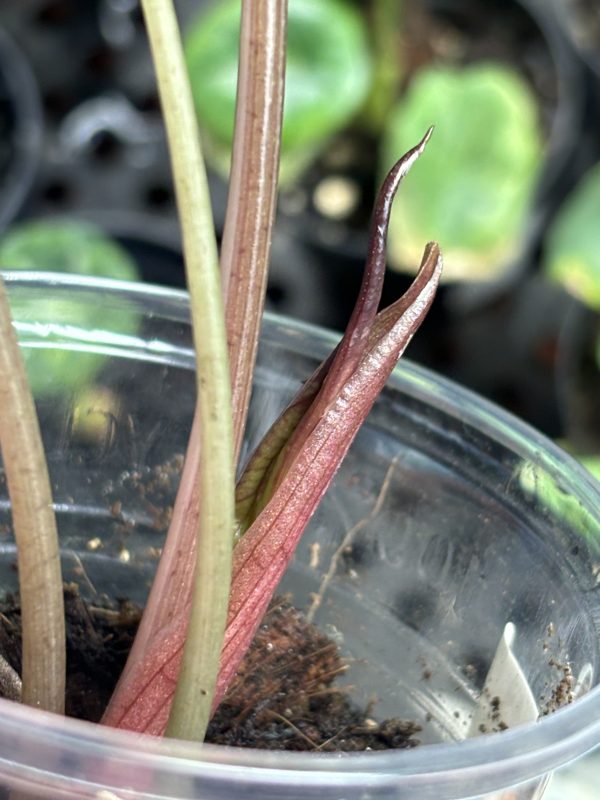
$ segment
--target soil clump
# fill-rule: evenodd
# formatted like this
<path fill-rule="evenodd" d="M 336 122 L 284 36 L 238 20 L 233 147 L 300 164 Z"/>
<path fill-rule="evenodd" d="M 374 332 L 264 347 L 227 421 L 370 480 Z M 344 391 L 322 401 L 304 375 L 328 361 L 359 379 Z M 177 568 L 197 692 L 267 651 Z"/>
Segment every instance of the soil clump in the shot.
<path fill-rule="evenodd" d="M 369 708 L 360 708 L 352 703 L 349 686 L 336 686 L 335 679 L 351 667 L 340 655 L 338 647 L 285 599 L 278 598 L 271 606 L 238 673 L 209 726 L 207 741 L 220 744 L 273 750 L 334 751 L 357 751 L 415 747 L 420 743 L 416 735 L 421 729 L 416 722 L 394 719 L 379 722 L 371 718 Z M 124 598 L 113 602 L 103 595 L 91 602 L 83 599 L 76 584 L 67 584 L 64 591 L 67 632 L 67 680 L 66 713 L 70 716 L 95 722 L 99 721 L 124 666 L 141 617 L 141 609 Z M 21 673 L 21 641 L 19 596 L 8 595 L 0 606 L 0 654 L 16 673 Z"/>

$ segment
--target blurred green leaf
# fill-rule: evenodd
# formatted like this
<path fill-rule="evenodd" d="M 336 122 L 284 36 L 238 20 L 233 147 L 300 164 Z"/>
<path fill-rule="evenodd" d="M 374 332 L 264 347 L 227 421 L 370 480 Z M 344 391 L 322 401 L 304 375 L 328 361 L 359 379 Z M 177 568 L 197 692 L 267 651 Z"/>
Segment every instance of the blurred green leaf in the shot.
<path fill-rule="evenodd" d="M 304 164 L 327 138 L 348 123 L 363 102 L 369 89 L 372 71 L 365 24 L 360 14 L 343 0 L 289 0 L 286 82 L 282 142 L 282 175 L 294 173 L 297 161 Z M 186 56 L 196 108 L 203 132 L 208 136 L 211 154 L 226 167 L 233 138 L 240 16 L 240 0 L 224 0 L 199 17 L 188 30 L 186 38 Z"/>
<path fill-rule="evenodd" d="M 552 515 L 562 520 L 574 530 L 583 536 L 590 539 L 597 539 L 600 535 L 600 522 L 582 505 L 581 501 L 566 492 L 541 466 L 525 460 L 516 470 L 520 487 L 528 495 L 534 499 Z M 581 458 L 581 462 L 593 474 L 594 467 L 593 460 Z M 600 466 L 600 460 L 595 466 Z"/>
<path fill-rule="evenodd" d="M 37 397 L 63 393 L 83 386 L 99 372 L 106 357 L 94 334 L 95 329 L 126 335 L 136 333 L 139 315 L 135 312 L 107 311 L 102 307 L 58 297 L 49 298 L 42 303 L 24 297 L 18 290 L 10 292 L 11 310 L 21 342 L 26 342 L 23 352 L 33 394 Z M 0 241 L 0 268 L 4 270 L 27 270 L 63 272 L 89 276 L 134 281 L 139 279 L 138 269 L 126 251 L 91 225 L 69 221 L 43 221 L 23 224 L 10 230 Z M 87 340 L 82 350 L 80 333 Z"/>
<path fill-rule="evenodd" d="M 537 119 L 536 101 L 526 84 L 510 69 L 491 63 L 479 63 L 464 68 L 428 67 L 419 71 L 391 116 L 383 144 L 383 169 L 387 169 L 426 126 L 435 125 L 436 146 L 415 168 L 393 210 L 390 232 L 390 256 L 393 267 L 413 271 L 419 262 L 422 241 L 433 239 L 438 240 L 444 253 L 446 279 L 493 279 L 517 252 L 541 165 L 543 146 Z"/>
<path fill-rule="evenodd" d="M 600 249 L 598 233 L 598 226 L 600 222 L 600 163 L 590 169 L 569 196 L 558 212 L 548 232 L 544 247 L 544 269 L 549 278 L 559 282 L 571 293 L 593 309 L 600 311 Z"/>
<path fill-rule="evenodd" d="M 584 467 L 600 482 L 600 456 L 587 456 L 585 457 L 581 457 L 580 460 Z"/>

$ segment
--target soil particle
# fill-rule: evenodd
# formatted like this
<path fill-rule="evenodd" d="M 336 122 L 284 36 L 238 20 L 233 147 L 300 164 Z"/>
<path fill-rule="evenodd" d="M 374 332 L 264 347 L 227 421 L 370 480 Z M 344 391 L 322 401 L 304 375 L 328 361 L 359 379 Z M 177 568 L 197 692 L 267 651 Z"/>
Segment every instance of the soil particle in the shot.
<path fill-rule="evenodd" d="M 207 740 L 213 743 L 282 750 L 356 751 L 414 747 L 420 743 L 415 735 L 421 729 L 417 723 L 394 719 L 379 722 L 372 719 L 372 709 L 359 709 L 349 698 L 350 687 L 334 685 L 336 677 L 346 672 L 349 665 L 343 661 L 336 645 L 286 601 L 279 599 L 271 606 L 229 691 L 210 724 Z M 64 591 L 67 632 L 67 688 L 66 707 L 68 715 L 95 722 L 99 720 L 123 668 L 141 616 L 140 609 L 127 600 L 99 597 L 92 603 L 85 601 L 75 584 L 67 584 Z M 20 611 L 18 597 L 8 595 L 0 606 L 0 651 L 9 666 L 19 674 L 21 670 Z"/>
<path fill-rule="evenodd" d="M 571 666 L 567 661 L 561 661 L 551 657 L 548 664 L 559 672 L 559 680 L 553 685 L 550 696 L 543 713 L 546 715 L 564 706 L 572 703 L 575 698 L 575 682 Z"/>
<path fill-rule="evenodd" d="M 547 691 L 540 699 L 542 711 L 542 715 L 547 715 L 566 705 L 571 704 L 575 699 L 577 687 L 572 668 L 563 644 L 559 638 L 555 640 L 556 634 L 555 624 L 550 623 L 546 629 L 547 639 L 542 642 L 542 651 L 548 654 L 548 665 L 557 676 L 547 683 Z"/>

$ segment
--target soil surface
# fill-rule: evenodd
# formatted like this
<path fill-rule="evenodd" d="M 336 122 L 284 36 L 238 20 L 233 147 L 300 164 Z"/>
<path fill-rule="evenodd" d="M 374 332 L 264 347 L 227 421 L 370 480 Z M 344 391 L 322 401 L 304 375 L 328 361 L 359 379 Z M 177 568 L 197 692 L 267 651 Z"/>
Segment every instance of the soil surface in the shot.
<path fill-rule="evenodd" d="M 228 694 L 210 724 L 207 740 L 219 744 L 282 750 L 354 751 L 415 747 L 420 726 L 413 722 L 394 719 L 378 722 L 370 718 L 369 710 L 353 705 L 347 687 L 336 687 L 335 678 L 350 669 L 341 657 L 337 646 L 281 597 L 270 608 Z M 141 616 L 140 608 L 125 600 L 111 602 L 106 596 L 91 604 L 82 598 L 75 584 L 65 585 L 65 605 L 67 628 L 67 715 L 95 722 L 99 720 L 123 668 Z M 17 674 L 21 669 L 21 643 L 19 597 L 8 596 L 0 606 L 0 653 Z"/>

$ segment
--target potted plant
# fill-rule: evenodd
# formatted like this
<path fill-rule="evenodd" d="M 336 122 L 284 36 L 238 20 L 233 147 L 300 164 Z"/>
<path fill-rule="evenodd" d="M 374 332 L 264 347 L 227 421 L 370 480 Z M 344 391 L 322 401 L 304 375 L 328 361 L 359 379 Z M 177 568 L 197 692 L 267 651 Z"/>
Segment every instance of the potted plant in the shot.
<path fill-rule="evenodd" d="M 506 638 L 507 658 L 517 658 L 542 711 L 589 690 L 594 682 L 594 604 L 586 590 L 597 547 L 593 524 L 598 508 L 597 489 L 569 458 L 517 423 L 424 372 L 410 371 L 392 381 L 338 484 L 343 493 L 330 499 L 336 520 L 315 528 L 316 538 L 306 540 L 288 579 L 300 605 L 308 590 L 315 614 L 347 647 L 359 670 L 373 670 L 379 699 L 396 715 L 408 707 L 434 719 L 424 738 L 460 738 L 469 728 L 476 687 L 481 689 L 507 620 L 522 634 L 512 643 Z M 597 690 L 538 723 L 466 742 L 380 755 L 369 753 L 333 761 L 318 754 L 273 756 L 147 740 L 110 730 L 89 727 L 16 706 L 7 709 L 0 735 L 6 735 L 7 786 L 34 796 L 215 796 L 245 794 L 282 797 L 394 796 L 399 792 L 457 799 L 532 780 L 595 741 Z M 188 427 L 180 424 L 186 405 L 188 421 L 194 412 L 194 369 L 185 297 L 162 290 L 52 277 L 48 281 L 12 276 L 13 295 L 48 292 L 50 284 L 64 301 L 98 305 L 99 287 L 110 311 L 103 328 L 56 324 L 50 328 L 16 320 L 24 347 L 50 346 L 80 354 L 83 340 L 94 353 L 117 356 L 131 381 L 132 365 L 154 376 L 152 399 L 144 388 L 138 405 L 115 417 L 112 438 L 98 451 L 76 447 L 72 457 L 66 456 L 69 426 L 53 423 L 57 437 L 48 449 L 57 464 L 69 467 L 86 489 L 75 502 L 58 502 L 71 530 L 64 553 L 92 593 L 106 591 L 95 584 L 103 570 L 108 585 L 127 572 L 143 595 L 147 560 L 138 557 L 137 544 L 148 551 L 148 531 L 162 527 L 154 493 L 168 492 L 176 453 L 183 445 Z M 429 247 L 420 277 L 404 299 L 373 321 L 382 269 L 384 223 L 399 176 L 423 149 L 424 142 L 401 161 L 385 187 L 377 210 L 373 257 L 356 314 L 336 354 L 303 388 L 266 443 L 283 442 L 300 411 L 313 408 L 296 429 L 302 434 L 275 458 L 263 447 L 242 480 L 238 511 L 248 525 L 234 571 L 233 618 L 247 621 L 289 556 L 285 537 L 265 546 L 282 518 L 296 534 L 332 475 L 337 459 L 371 403 L 375 385 L 384 383 L 384 365 L 391 367 L 429 302 L 439 270 L 436 247 Z M 143 635 L 160 643 L 145 662 L 134 696 L 145 700 L 133 715 L 129 700 L 114 703 L 108 719 L 143 731 L 162 724 L 174 655 L 179 652 L 180 616 L 188 607 L 188 598 L 177 594 L 188 578 L 164 587 L 176 609 L 160 613 Z M 277 324 L 261 364 L 270 377 L 257 392 L 247 440 L 254 443 L 268 404 L 280 408 L 282 397 L 300 383 L 292 370 L 307 367 L 297 332 Z M 572 493 L 585 512 L 583 528 L 575 528 L 541 504 L 536 489 L 540 477 L 555 481 L 558 490 Z M 274 25 L 266 43 L 281 41 L 281 6 L 250 6 L 246 24 Z M 522 709 L 502 708 L 493 695 L 487 702 L 490 726 L 523 720 Z M 109 328 L 125 311 L 138 313 L 144 335 L 126 336 Z M 258 47 L 260 37 L 242 38 L 248 58 L 281 58 L 281 48 Z M 234 218 L 239 225 L 252 218 L 256 200 L 234 194 Z M 182 124 L 171 131 L 184 137 L 174 155 L 176 170 L 181 170 L 180 154 L 195 143 Z M 148 3 L 154 46 L 173 21 L 153 17 Z M 86 563 L 77 542 L 77 508 L 85 516 Z M 134 403 L 117 362 L 119 395 Z M 534 562 L 540 570 L 541 585 L 525 587 Z M 289 385 L 281 384 L 281 350 L 286 353 Z M 35 746 L 23 739 L 36 712 Z M 179 73 L 167 69 L 160 79 L 179 87 Z M 126 696 L 138 677 L 136 663 L 125 679 Z M 166 569 L 183 566 L 177 550 L 172 550 Z M 266 462 L 274 468 L 259 485 L 254 480 Z M 88 536 L 110 520 L 110 537 Z M 392 636 L 372 621 L 380 618 L 392 622 Z M 250 134 L 261 137 L 270 131 L 251 127 L 256 115 L 249 114 Z M 49 410 L 64 422 L 70 420 L 57 403 Z M 247 633 L 234 625 L 229 646 Z M 369 573 L 375 585 L 361 590 L 362 576 Z M 238 167 L 253 172 L 256 162 L 245 158 Z M 273 207 L 273 193 L 266 191 L 263 211 Z M 399 662 L 404 685 L 396 703 Z M 48 737 L 48 726 L 61 726 L 59 737 Z M 21 749 L 20 764 L 9 760 L 15 747 Z M 223 245 L 227 253 L 235 252 L 236 237 Z M 193 199 L 182 207 L 183 216 L 194 212 Z M 185 519 L 196 516 L 194 494 Z M 258 249 L 264 253 L 264 228 L 260 226 Z M 247 578 L 261 589 L 247 594 Z M 120 451 L 131 466 L 120 471 Z M 189 450 L 186 469 L 199 458 Z M 299 495 L 294 489 L 298 478 L 305 478 Z M 105 508 L 93 496 L 99 487 Z M 357 469 L 368 464 L 363 481 Z M 196 348 L 205 347 L 195 331 Z M 321 355 L 307 359 L 316 367 Z"/>

